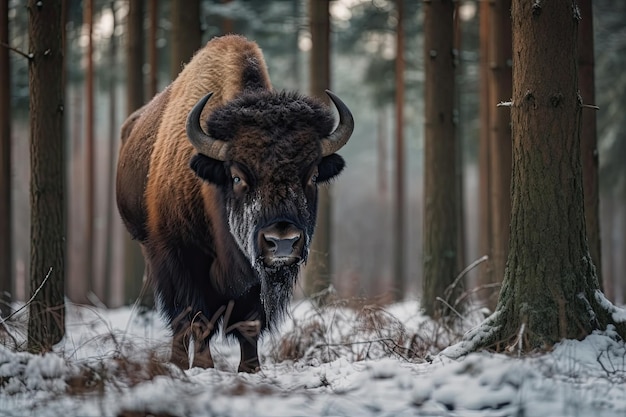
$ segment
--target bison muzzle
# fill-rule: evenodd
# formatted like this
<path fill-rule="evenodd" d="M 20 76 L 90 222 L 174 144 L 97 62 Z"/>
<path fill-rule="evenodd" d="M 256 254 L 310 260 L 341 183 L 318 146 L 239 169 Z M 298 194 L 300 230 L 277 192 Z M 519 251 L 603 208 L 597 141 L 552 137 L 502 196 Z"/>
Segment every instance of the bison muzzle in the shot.
<path fill-rule="evenodd" d="M 272 89 L 263 56 L 257 45 L 239 36 L 231 35 L 213 39 L 200 49 L 169 86 L 126 120 L 123 127 L 116 183 L 116 195 L 119 212 L 132 237 L 140 242 L 146 262 L 147 280 L 154 287 L 159 305 L 173 332 L 171 361 L 182 368 L 191 366 L 213 367 L 209 341 L 221 324 L 224 333 L 238 338 L 241 350 L 240 371 L 254 372 L 259 369 L 257 343 L 263 332 L 274 329 L 287 309 L 301 265 L 306 261 L 316 222 L 317 187 L 338 175 L 344 167 L 344 161 L 336 152 L 347 143 L 354 126 L 352 113 L 334 93 L 327 92 L 339 115 L 337 128 L 332 110 L 316 99 L 289 92 L 277 92 Z M 194 350 L 189 352 L 192 339 Z"/>

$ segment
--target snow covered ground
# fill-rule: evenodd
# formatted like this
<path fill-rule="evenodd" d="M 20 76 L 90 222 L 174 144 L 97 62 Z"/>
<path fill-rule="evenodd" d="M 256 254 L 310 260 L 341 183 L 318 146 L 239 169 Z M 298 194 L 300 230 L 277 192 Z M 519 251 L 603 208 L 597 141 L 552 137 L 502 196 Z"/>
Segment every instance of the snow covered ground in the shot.
<path fill-rule="evenodd" d="M 53 353 L 37 356 L 13 350 L 10 339 L 0 346 L 0 416 L 300 416 L 508 416 L 525 417 L 592 416 L 597 417 L 626 416 L 626 346 L 612 330 L 595 333 L 582 341 L 563 341 L 548 354 L 521 358 L 483 352 L 471 354 L 459 360 L 453 360 L 437 353 L 449 342 L 449 333 L 418 314 L 418 302 L 406 302 L 381 309 L 370 307 L 354 310 L 338 307 L 317 311 L 309 303 L 296 304 L 279 337 L 267 337 L 262 344 L 262 371 L 256 374 L 236 374 L 239 350 L 236 344 L 225 342 L 212 344 L 216 369 L 180 371 L 165 363 L 169 342 L 168 332 L 157 314 L 140 314 L 129 308 L 110 310 L 69 306 L 66 337 Z M 14 337 L 19 341 L 24 336 L 13 326 Z"/>

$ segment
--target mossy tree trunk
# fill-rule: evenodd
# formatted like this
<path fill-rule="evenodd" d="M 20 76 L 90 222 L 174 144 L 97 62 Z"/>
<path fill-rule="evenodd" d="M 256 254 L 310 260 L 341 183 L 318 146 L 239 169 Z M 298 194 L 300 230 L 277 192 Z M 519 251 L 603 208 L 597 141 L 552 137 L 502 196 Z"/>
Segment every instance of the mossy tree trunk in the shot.
<path fill-rule="evenodd" d="M 466 335 L 465 349 L 453 351 L 453 355 L 483 347 L 507 348 L 514 346 L 521 352 L 548 349 L 563 338 L 581 339 L 596 329 L 603 329 L 613 323 L 622 337 L 626 337 L 626 324 L 623 320 L 624 312 L 611 305 L 600 291 L 595 269 L 587 245 L 583 204 L 582 172 L 580 153 L 580 122 L 582 105 L 578 90 L 577 42 L 579 11 L 572 0 L 554 0 L 550 2 L 531 2 L 523 0 L 512 0 L 513 36 L 513 102 L 511 111 L 513 147 L 512 214 L 510 249 L 503 285 L 496 312 L 479 327 Z"/>

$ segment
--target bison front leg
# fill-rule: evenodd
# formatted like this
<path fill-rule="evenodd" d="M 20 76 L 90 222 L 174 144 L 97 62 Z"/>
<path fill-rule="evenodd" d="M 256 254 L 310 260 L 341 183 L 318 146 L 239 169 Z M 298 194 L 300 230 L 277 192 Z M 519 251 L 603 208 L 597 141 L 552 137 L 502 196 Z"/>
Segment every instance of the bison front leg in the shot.
<path fill-rule="evenodd" d="M 211 353 L 209 342 L 209 337 L 204 335 L 204 332 L 194 332 L 193 336 L 189 332 L 178 332 L 173 338 L 170 362 L 184 370 L 189 369 L 190 360 L 189 355 L 192 338 L 193 337 L 194 352 L 193 359 L 191 367 L 209 368 L 213 368 L 214 364 Z"/>
<path fill-rule="evenodd" d="M 210 368 L 215 367 L 212 357 L 209 342 L 209 332 L 205 330 L 192 327 L 192 331 L 186 330 L 177 332 L 173 337 L 172 346 L 171 357 L 170 361 L 181 369 L 185 370 L 189 369 L 190 358 L 189 357 L 191 343 L 193 338 L 194 353 L 191 367 Z"/>
<path fill-rule="evenodd" d="M 243 321 L 236 324 L 235 334 L 240 344 L 241 357 L 238 369 L 239 372 L 243 372 L 254 373 L 260 371 L 260 364 L 258 356 L 258 340 L 260 333 L 260 322 L 257 320 L 251 320 L 249 321 Z"/>
<path fill-rule="evenodd" d="M 194 336 L 194 356 L 192 364 L 192 367 L 209 368 L 213 368 L 214 364 L 211 353 L 209 342 L 209 336 L 207 332 L 207 334 L 203 333 L 202 335 Z"/>
<path fill-rule="evenodd" d="M 190 345 L 190 334 L 185 331 L 175 331 L 173 336 L 172 343 L 170 362 L 178 367 L 183 370 L 189 369 L 189 351 L 188 349 Z"/>
<path fill-rule="evenodd" d="M 260 369 L 260 364 L 258 356 L 258 338 L 256 337 L 253 339 L 243 338 L 239 338 L 240 347 L 241 353 L 241 358 L 240 363 L 238 368 L 238 372 L 257 373 Z"/>
<path fill-rule="evenodd" d="M 191 343 L 193 339 L 194 352 L 192 367 L 211 368 L 215 366 L 212 357 L 209 342 L 211 336 L 214 330 L 214 322 L 206 319 L 201 313 L 196 313 L 191 321 L 188 317 L 180 323 L 176 324 L 172 345 L 171 362 L 184 370 L 189 368 L 189 355 Z M 190 307 L 174 322 L 180 322 L 182 317 L 189 315 Z"/>

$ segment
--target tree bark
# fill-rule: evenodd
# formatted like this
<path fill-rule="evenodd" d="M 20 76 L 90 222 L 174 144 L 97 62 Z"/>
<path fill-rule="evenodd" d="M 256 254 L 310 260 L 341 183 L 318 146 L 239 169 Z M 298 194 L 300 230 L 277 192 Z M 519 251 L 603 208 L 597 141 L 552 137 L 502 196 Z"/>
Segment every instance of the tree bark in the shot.
<path fill-rule="evenodd" d="M 62 0 L 43 2 L 35 0 L 28 0 L 29 17 L 30 59 L 29 63 L 31 180 L 30 185 L 31 227 L 31 261 L 30 274 L 31 292 L 34 296 L 30 309 L 28 329 L 28 350 L 32 352 L 49 351 L 64 335 L 65 314 L 64 297 L 66 216 L 64 203 L 65 193 L 63 122 L 64 102 L 63 80 L 62 19 Z"/>
<path fill-rule="evenodd" d="M 230 34 L 235 33 L 234 22 L 232 18 L 226 17 L 222 19 L 222 33 L 225 34 Z M 224 4 L 230 3 L 233 0 L 222 0 L 221 2 Z M 299 3 L 296 1 L 294 1 L 294 3 Z"/>
<path fill-rule="evenodd" d="M 158 0 L 149 0 L 148 6 L 149 18 L 148 52 L 148 61 L 150 69 L 148 84 L 148 98 L 154 97 L 158 91 L 158 50 L 157 46 L 158 12 Z"/>
<path fill-rule="evenodd" d="M 319 186 L 318 193 L 317 224 L 311 247 L 305 274 L 305 289 L 306 295 L 311 296 L 319 293 L 329 288 L 331 281 L 332 262 L 331 255 L 331 185 Z M 324 91 L 330 87 L 330 23 L 329 0 L 320 0 L 309 3 L 309 12 L 312 43 L 310 62 L 310 76 L 311 84 L 310 91 L 312 95 L 328 103 L 328 98 Z M 318 301 L 323 302 L 325 297 L 319 297 Z"/>
<path fill-rule="evenodd" d="M 103 289 L 97 279 L 94 266 L 95 190 L 94 171 L 95 171 L 94 148 L 94 80 L 93 49 L 93 0 L 84 0 L 83 5 L 84 19 L 83 23 L 86 27 L 87 31 L 87 43 L 85 85 L 85 171 L 86 221 L 84 247 L 85 265 L 85 274 L 84 276 L 87 281 L 87 291 L 95 293 L 98 297 L 102 298 L 103 294 Z M 86 299 L 81 301 L 85 303 Z"/>
<path fill-rule="evenodd" d="M 393 224 L 394 247 L 393 252 L 393 279 L 391 295 L 393 300 L 397 301 L 402 299 L 406 293 L 406 268 L 404 250 L 406 244 L 405 207 L 406 203 L 404 149 L 404 69 L 405 65 L 404 58 L 404 0 L 396 0 L 396 6 L 398 22 L 396 28 L 396 48 L 395 71 L 396 80 L 395 97 L 395 139 L 396 144 L 395 161 L 396 166 L 395 189 L 395 198 Z"/>
<path fill-rule="evenodd" d="M 513 36 L 513 104 L 511 110 L 513 147 L 512 212 L 510 248 L 502 290 L 496 311 L 481 326 L 465 335 L 465 351 L 488 347 L 526 352 L 547 349 L 564 338 L 581 339 L 597 329 L 604 329 L 612 323 L 623 339 L 626 335 L 626 322 L 623 318 L 624 312 L 611 304 L 600 291 L 595 268 L 588 250 L 583 208 L 582 171 L 580 153 L 580 133 L 581 99 L 578 93 L 577 43 L 579 11 L 570 0 L 554 0 L 550 2 L 530 2 L 523 0 L 512 0 Z"/>
<path fill-rule="evenodd" d="M 423 288 L 422 307 L 430 317 L 447 316 L 452 312 L 436 299 L 440 298 L 453 303 L 463 287 L 458 284 L 451 294 L 446 294 L 446 290 L 455 280 L 457 272 L 458 240 L 458 191 L 456 125 L 454 102 L 455 98 L 455 83 L 453 22 L 454 2 L 450 0 L 442 0 L 425 3 L 424 47 L 425 51 L 425 164 L 424 173 L 425 181 L 424 198 L 425 210 L 424 227 Z"/>
<path fill-rule="evenodd" d="M 200 0 L 173 0 L 171 6 L 171 17 L 172 21 L 171 38 L 171 63 L 170 74 L 173 81 L 184 66 L 201 46 L 202 36 L 200 22 Z"/>
<path fill-rule="evenodd" d="M 511 22 L 510 12 L 511 0 L 499 0 L 490 3 L 489 65 L 490 69 L 489 82 L 489 106 L 494 110 L 491 112 L 489 141 L 491 194 L 490 198 L 491 208 L 490 212 L 491 226 L 491 253 L 492 283 L 501 283 L 504 275 L 508 253 L 510 220 L 511 212 L 511 183 L 512 157 L 510 117 L 510 109 L 506 107 L 495 107 L 501 102 L 508 102 L 512 96 L 512 53 Z M 495 297 L 490 306 L 493 310 L 495 306 Z"/>
<path fill-rule="evenodd" d="M 490 155 L 489 129 L 491 114 L 497 110 L 492 107 L 489 100 L 490 76 L 489 64 L 490 60 L 489 47 L 490 23 L 490 12 L 491 2 L 481 0 L 479 8 L 480 23 L 479 32 L 480 66 L 479 72 L 480 76 L 479 131 L 479 194 L 480 232 L 479 243 L 481 256 L 487 255 L 488 259 L 480 269 L 478 280 L 478 286 L 487 287 L 496 282 L 493 271 L 492 262 L 492 245 L 491 198 Z M 497 302 L 497 291 L 484 290 L 483 301 L 494 310 Z"/>
<path fill-rule="evenodd" d="M 601 247 L 599 213 L 599 189 L 598 166 L 599 161 L 597 143 L 596 110 L 592 108 L 582 108 L 581 134 L 581 149 L 585 214 L 587 239 L 591 256 L 596 268 L 596 274 L 602 288 L 603 287 L 601 255 Z M 595 105 L 594 46 L 592 0 L 577 0 L 581 13 L 581 20 L 579 26 L 578 49 L 579 88 L 582 99 L 585 104 Z M 613 296 L 607 293 L 610 299 Z"/>
<path fill-rule="evenodd" d="M 13 288 L 12 217 L 11 167 L 11 93 L 10 70 L 9 49 L 5 46 L 0 46 L 0 317 L 5 317 L 10 314 Z M 0 5 L 0 44 L 9 45 L 8 15 L 9 11 L 7 1 L 2 1 Z"/>
<path fill-rule="evenodd" d="M 402 299 L 406 293 L 405 254 L 404 249 L 406 245 L 405 232 L 405 206 L 406 196 L 405 189 L 404 112 L 404 71 L 405 67 L 404 56 L 404 0 L 396 0 L 397 17 L 396 38 L 395 77 L 395 167 L 396 174 L 395 179 L 395 193 L 393 239 L 394 244 L 393 253 L 393 267 L 392 300 L 398 301 Z"/>
<path fill-rule="evenodd" d="M 111 71 L 109 78 L 109 117 L 108 121 L 109 129 L 109 147 L 108 174 L 105 200 L 107 203 L 104 229 L 105 237 L 104 270 L 103 274 L 104 278 L 104 296 L 103 300 L 108 307 L 112 306 L 113 270 L 113 245 L 118 242 L 114 242 L 114 225 L 113 216 L 116 211 L 114 188 L 116 168 L 116 152 L 119 145 L 115 139 L 118 135 L 118 128 L 116 115 L 117 101 L 117 96 L 116 92 L 117 84 L 117 75 L 116 71 Z M 108 61 L 111 68 L 117 68 L 117 45 L 115 31 L 117 24 L 117 20 L 115 16 L 116 10 L 116 0 L 111 0 L 110 7 L 113 18 L 112 24 L 113 30 L 109 42 Z"/>
<path fill-rule="evenodd" d="M 127 80 L 127 111 L 129 115 L 144 104 L 144 80 L 143 76 L 144 52 L 143 29 L 143 17 L 144 7 L 143 0 L 129 2 L 127 53 L 127 63 L 128 67 Z M 131 239 L 129 234 L 125 233 L 125 255 L 124 264 L 125 300 L 133 303 L 142 292 L 145 265 L 139 244 Z"/>

